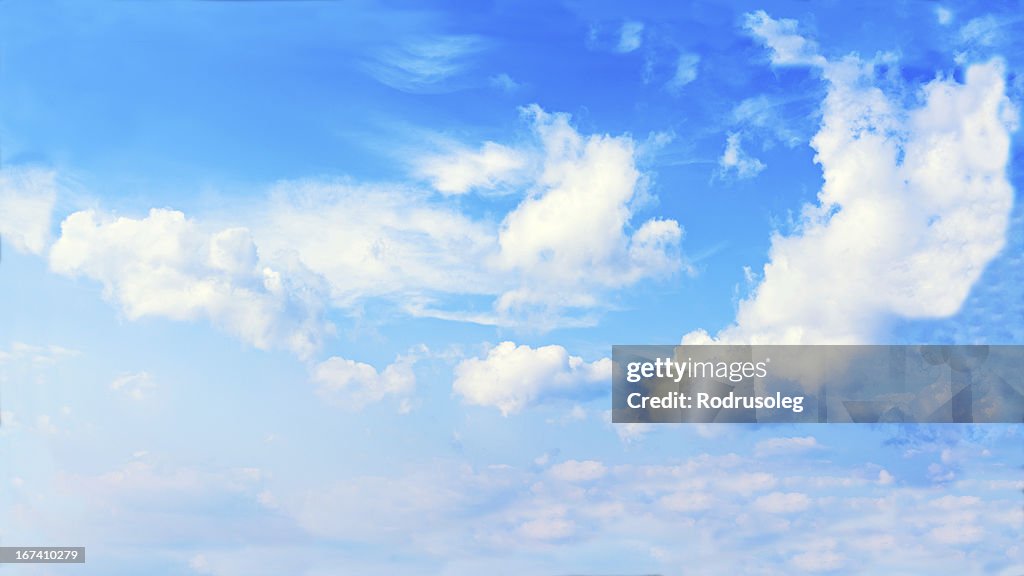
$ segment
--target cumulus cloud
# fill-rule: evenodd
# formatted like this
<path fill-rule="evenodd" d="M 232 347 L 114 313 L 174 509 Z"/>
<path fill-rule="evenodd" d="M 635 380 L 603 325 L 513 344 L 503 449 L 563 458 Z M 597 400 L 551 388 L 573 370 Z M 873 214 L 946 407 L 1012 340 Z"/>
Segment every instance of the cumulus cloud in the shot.
<path fill-rule="evenodd" d="M 93 210 L 74 212 L 61 225 L 62 235 L 50 250 L 50 266 L 55 272 L 71 276 L 83 276 L 101 282 L 106 297 L 117 303 L 130 320 L 153 315 L 182 321 L 206 317 L 228 332 L 261 349 L 286 348 L 304 357 L 312 353 L 330 327 L 321 317 L 321 296 L 317 295 L 315 279 L 294 262 L 274 268 L 262 259 L 246 228 L 207 230 L 178 211 L 153 208 L 145 218 L 116 217 Z M 304 275 L 307 281 L 297 282 Z"/>
<path fill-rule="evenodd" d="M 782 66 L 798 66 L 802 65 L 821 66 L 825 64 L 825 59 L 818 52 L 818 47 L 815 42 L 804 37 L 798 31 L 798 21 L 790 19 L 774 19 L 762 10 L 745 15 L 745 28 L 753 35 L 771 49 L 771 61 L 773 65 Z"/>
<path fill-rule="evenodd" d="M 502 184 L 523 198 L 495 220 L 471 218 L 451 204 L 422 191 L 394 186 L 366 186 L 308 181 L 279 183 L 274 193 L 275 200 L 254 232 L 260 245 L 272 253 L 293 250 L 304 264 L 328 280 L 334 305 L 348 307 L 373 296 L 393 299 L 414 315 L 501 325 L 528 325 L 533 329 L 592 322 L 590 312 L 603 308 L 606 294 L 641 281 L 672 276 L 685 268 L 679 245 L 684 231 L 675 220 L 654 218 L 639 222 L 634 216 L 638 205 L 648 196 L 646 176 L 637 168 L 637 145 L 630 136 L 584 135 L 571 125 L 569 115 L 548 113 L 533 105 L 522 112 L 533 133 L 528 141 L 512 146 L 488 142 L 478 150 L 422 160 L 437 187 L 455 193 Z M 474 295 L 489 299 L 489 306 L 465 297 Z"/>
<path fill-rule="evenodd" d="M 572 356 L 561 346 L 553 345 L 536 348 L 505 341 L 490 349 L 484 358 L 469 358 L 459 363 L 454 371 L 453 391 L 470 404 L 497 407 L 505 416 L 517 412 L 543 398 L 553 396 L 571 396 L 589 388 L 593 389 L 608 381 L 611 373 L 611 361 L 607 358 L 588 363 L 578 356 Z"/>
<path fill-rule="evenodd" d="M 628 53 L 636 50 L 642 46 L 644 25 L 642 22 L 629 21 L 624 23 L 621 28 L 617 50 L 622 53 Z"/>
<path fill-rule="evenodd" d="M 22 252 L 40 254 L 45 250 L 50 240 L 51 217 L 57 195 L 56 172 L 35 168 L 5 167 L 0 173 L 0 236 L 4 243 Z"/>
<path fill-rule="evenodd" d="M 766 168 L 765 164 L 758 159 L 751 156 L 742 149 L 740 133 L 731 133 L 727 136 L 726 147 L 719 161 L 720 170 L 723 175 L 732 174 L 741 179 L 754 177 Z"/>
<path fill-rule="evenodd" d="M 330 403 L 354 410 L 358 410 L 369 404 L 377 402 L 388 396 L 396 396 L 400 401 L 399 410 L 403 412 L 408 410 L 408 399 L 414 391 L 416 384 L 416 378 L 413 367 L 417 359 L 415 354 L 400 355 L 395 361 L 380 371 L 368 364 L 334 356 L 315 366 L 313 373 L 313 381 L 319 384 L 317 392 Z"/>
<path fill-rule="evenodd" d="M 218 225 L 216 215 L 195 219 L 173 209 L 154 209 L 142 217 L 118 216 L 98 210 L 82 210 L 67 217 L 49 254 L 51 270 L 63 274 L 99 280 L 107 298 L 119 305 L 129 319 L 157 316 L 180 320 L 206 319 L 258 348 L 285 348 L 307 358 L 333 328 L 322 317 L 327 306 L 353 311 L 372 298 L 391 302 L 406 314 L 505 326 L 525 326 L 541 331 L 560 326 L 592 324 L 612 292 L 646 279 L 671 277 L 685 267 L 680 247 L 683 230 L 674 219 L 635 219 L 636 208 L 648 200 L 647 178 L 637 167 L 637 146 L 631 137 L 579 133 L 565 114 L 550 114 L 535 106 L 523 110 L 533 134 L 530 141 L 514 147 L 495 143 L 423 164 L 437 188 L 456 195 L 477 188 L 514 184 L 520 203 L 495 216 L 473 217 L 431 191 L 400 185 L 362 185 L 341 181 L 305 180 L 276 183 L 267 202 L 229 215 L 230 225 Z M 43 249 L 45 235 L 35 234 L 26 246 Z"/>
<path fill-rule="evenodd" d="M 521 151 L 491 142 L 486 142 L 479 151 L 463 150 L 450 154 L 425 158 L 420 161 L 419 173 L 430 181 L 435 189 L 444 194 L 463 194 L 475 189 L 492 189 L 511 180 L 526 164 L 526 155 Z"/>
<path fill-rule="evenodd" d="M 551 467 L 550 472 L 553 477 L 561 481 L 574 483 L 577 482 L 586 482 L 596 480 L 604 476 L 607 471 L 606 467 L 601 462 L 593 460 L 582 461 L 574 460 L 568 460 Z"/>
<path fill-rule="evenodd" d="M 546 113 L 535 105 L 527 109 L 543 144 L 545 159 L 536 183 L 537 188 L 505 217 L 498 234 L 499 252 L 495 261 L 499 268 L 524 280 L 521 287 L 505 291 L 496 302 L 498 311 L 504 313 L 529 310 L 539 306 L 544 313 L 553 307 L 591 307 L 597 298 L 593 288 L 626 286 L 644 278 L 670 275 L 682 268 L 678 248 L 683 229 L 673 220 L 647 220 L 630 236 L 628 229 L 635 201 L 644 189 L 645 180 L 635 165 L 635 144 L 629 137 L 583 136 L 571 126 L 567 115 Z"/>
<path fill-rule="evenodd" d="M 996 60 L 969 66 L 963 83 L 938 77 L 921 88 L 921 106 L 907 109 L 874 85 L 874 63 L 853 56 L 834 62 L 820 62 L 828 87 L 821 127 L 811 142 L 825 179 L 816 203 L 804 206 L 793 234 L 774 233 L 759 285 L 739 304 L 735 323 L 718 333 L 715 341 L 741 343 L 862 343 L 872 341 L 889 317 L 944 317 L 956 312 L 990 260 L 1003 248 L 1014 195 L 1006 173 L 1009 157 L 1010 133 L 1016 126 L 1016 112 L 1005 95 L 1002 63 Z M 684 336 L 684 343 L 712 342 L 707 332 L 697 331 Z M 807 45 L 790 40 L 787 54 Z"/>
<path fill-rule="evenodd" d="M 755 452 L 758 457 L 802 453 L 808 451 L 823 448 L 812 435 L 804 437 L 789 437 L 771 438 L 758 442 L 755 447 Z"/>
<path fill-rule="evenodd" d="M 786 514 L 802 512 L 810 506 L 811 502 L 810 498 L 806 494 L 800 493 L 791 493 L 774 492 L 758 497 L 754 502 L 754 507 L 758 510 L 773 514 Z"/>

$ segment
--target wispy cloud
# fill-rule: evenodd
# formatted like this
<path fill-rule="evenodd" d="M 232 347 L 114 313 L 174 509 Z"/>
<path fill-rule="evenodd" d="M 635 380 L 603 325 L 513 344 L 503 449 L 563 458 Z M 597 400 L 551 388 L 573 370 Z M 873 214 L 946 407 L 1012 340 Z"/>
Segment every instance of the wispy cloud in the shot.
<path fill-rule="evenodd" d="M 680 93 L 685 86 L 696 80 L 698 73 L 698 66 L 700 62 L 700 56 L 694 53 L 683 53 L 678 58 L 676 64 L 675 71 L 672 77 L 665 86 L 671 93 L 676 94 Z"/>
<path fill-rule="evenodd" d="M 470 68 L 475 58 L 487 45 L 483 38 L 473 35 L 436 35 L 408 40 L 401 43 L 380 48 L 372 59 L 365 62 L 365 69 L 377 80 L 396 89 L 413 93 L 434 93 L 451 91 L 460 87 L 456 81 L 460 75 Z"/>
<path fill-rule="evenodd" d="M 642 46 L 644 26 L 643 22 L 629 21 L 622 24 L 620 31 L 619 40 L 617 46 L 617 50 L 622 53 L 626 53 L 634 51 Z"/>
<path fill-rule="evenodd" d="M 741 179 L 751 178 L 757 175 L 766 168 L 765 164 L 758 159 L 751 156 L 744 151 L 741 144 L 741 133 L 730 133 L 727 137 L 725 150 L 719 160 L 720 171 L 724 175 L 733 175 Z"/>

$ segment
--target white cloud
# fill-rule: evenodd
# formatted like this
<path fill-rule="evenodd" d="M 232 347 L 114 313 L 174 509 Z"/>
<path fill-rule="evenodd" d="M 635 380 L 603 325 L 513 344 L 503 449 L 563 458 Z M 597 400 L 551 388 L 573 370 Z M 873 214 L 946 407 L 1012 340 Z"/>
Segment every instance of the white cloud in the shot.
<path fill-rule="evenodd" d="M 765 169 L 766 165 L 757 158 L 752 157 L 743 150 L 741 144 L 741 135 L 737 133 L 731 133 L 727 136 L 726 147 L 719 161 L 720 170 L 724 174 L 734 173 L 737 178 L 752 178 Z"/>
<path fill-rule="evenodd" d="M 34 364 L 53 364 L 65 358 L 73 357 L 79 355 L 79 351 L 62 347 L 57 345 L 39 346 L 27 344 L 20 342 L 12 342 L 9 346 L 7 351 L 0 350 L 0 364 L 17 360 L 27 360 Z"/>
<path fill-rule="evenodd" d="M 825 182 L 814 205 L 805 205 L 792 235 L 774 234 L 760 285 L 739 305 L 735 324 L 718 333 L 717 341 L 753 343 L 862 343 L 872 341 L 888 317 L 944 317 L 956 312 L 988 262 L 1003 248 L 1014 194 L 1006 175 L 1009 156 L 1009 134 L 1016 126 L 1016 113 L 1005 96 L 1002 64 L 998 60 L 968 67 L 964 84 L 941 77 L 922 87 L 922 106 L 906 110 L 873 85 L 874 65 L 852 57 L 822 65 L 828 85 L 821 128 L 812 141 Z M 689 343 L 713 341 L 704 331 L 696 331 L 683 337 Z"/>
<path fill-rule="evenodd" d="M 557 515 L 549 515 L 527 521 L 521 524 L 518 531 L 525 537 L 533 540 L 552 541 L 562 540 L 573 535 L 576 527 L 574 522 Z"/>
<path fill-rule="evenodd" d="M 698 75 L 698 66 L 700 62 L 700 56 L 692 53 L 683 53 L 677 59 L 675 72 L 672 78 L 668 82 L 666 86 L 671 93 L 676 94 L 681 92 L 682 88 L 694 81 Z"/>
<path fill-rule="evenodd" d="M 719 481 L 719 486 L 724 490 L 747 495 L 757 492 L 770 489 L 777 485 L 778 479 L 772 474 L 765 472 L 755 472 L 732 475 Z"/>
<path fill-rule="evenodd" d="M 841 568 L 846 565 L 846 557 L 839 553 L 833 550 L 834 544 L 831 544 L 807 551 L 793 556 L 791 562 L 794 567 L 802 572 L 833 572 Z"/>
<path fill-rule="evenodd" d="M 769 143 L 777 141 L 788 147 L 792 148 L 801 143 L 801 139 L 791 119 L 782 117 L 779 111 L 787 103 L 782 100 L 764 95 L 758 95 L 743 100 L 734 107 L 732 114 L 732 122 L 765 135 Z"/>
<path fill-rule="evenodd" d="M 119 304 L 130 320 L 152 315 L 185 321 L 205 316 L 228 332 L 261 349 L 276 347 L 289 349 L 304 357 L 312 353 L 330 327 L 320 318 L 321 298 L 316 292 L 315 278 L 294 262 L 285 262 L 283 267 L 269 265 L 260 257 L 247 229 L 239 227 L 210 232 L 180 212 L 154 208 L 145 218 L 114 217 L 90 210 L 73 213 L 62 222 L 62 235 L 50 251 L 50 267 L 57 273 L 91 278 L 103 284 L 105 296 Z"/>
<path fill-rule="evenodd" d="M 612 362 L 607 358 L 588 363 L 579 357 L 570 355 L 563 347 L 555 345 L 534 348 L 505 341 L 490 349 L 485 358 L 470 358 L 459 363 L 454 370 L 453 390 L 471 404 L 497 407 L 505 416 L 519 411 L 544 397 L 579 394 L 581 389 L 596 388 L 610 380 Z"/>
<path fill-rule="evenodd" d="M 490 77 L 489 82 L 491 86 L 507 93 L 511 93 L 519 90 L 522 86 L 522 84 L 514 79 L 507 73 L 501 73 L 494 76 Z"/>
<path fill-rule="evenodd" d="M 697 512 L 711 509 L 715 503 L 715 499 L 710 494 L 702 492 L 685 491 L 667 495 L 659 500 L 659 505 L 670 511 L 685 513 Z"/>
<path fill-rule="evenodd" d="M 453 87 L 452 80 L 464 72 L 470 65 L 474 56 L 484 49 L 485 43 L 480 37 L 469 35 L 434 35 L 409 40 L 378 50 L 374 59 L 364 63 L 364 68 L 378 81 L 393 88 L 410 93 L 434 93 L 450 91 Z"/>
<path fill-rule="evenodd" d="M 979 526 L 972 524 L 946 524 L 935 528 L 929 531 L 928 536 L 940 544 L 956 546 L 970 544 L 977 542 L 985 537 L 985 532 Z"/>
<path fill-rule="evenodd" d="M 533 141 L 515 148 L 490 142 L 443 167 L 436 158 L 429 171 L 439 187 L 453 193 L 507 182 L 508 173 L 525 164 L 515 184 L 523 200 L 503 215 L 474 219 L 453 203 L 424 190 L 395 185 L 363 186 L 331 181 L 293 181 L 276 184 L 267 203 L 228 215 L 197 220 L 171 209 L 152 209 L 146 217 L 120 217 L 97 210 L 77 211 L 66 218 L 49 256 L 52 271 L 99 280 L 107 298 L 119 305 L 129 319 L 156 316 L 179 320 L 205 319 L 258 348 L 285 348 L 307 358 L 333 328 L 322 318 L 327 305 L 352 311 L 371 299 L 392 301 L 406 314 L 541 330 L 593 323 L 595 314 L 606 307 L 607 294 L 649 278 L 670 277 L 684 267 L 679 247 L 683 231 L 674 219 L 635 220 L 634 211 L 648 199 L 645 176 L 636 167 L 637 146 L 629 136 L 583 135 L 571 126 L 567 114 L 548 114 L 535 105 L 523 111 L 533 131 Z"/>
<path fill-rule="evenodd" d="M 943 6 L 936 6 L 935 10 L 936 18 L 939 24 L 945 26 L 951 23 L 953 18 L 953 12 L 949 9 Z"/>
<path fill-rule="evenodd" d="M 396 396 L 401 401 L 406 400 L 415 391 L 416 381 L 413 366 L 418 358 L 415 354 L 401 355 L 392 363 L 380 371 L 368 364 L 334 356 L 318 364 L 313 370 L 313 380 L 319 384 L 318 394 L 333 404 L 353 410 L 358 410 L 369 404 L 377 402 L 388 396 Z M 402 402 L 403 412 L 406 404 Z"/>
<path fill-rule="evenodd" d="M 527 325 L 536 330 L 592 322 L 590 312 L 603 308 L 606 294 L 645 279 L 673 276 L 684 267 L 679 247 L 683 231 L 674 219 L 634 220 L 635 207 L 647 197 L 646 178 L 636 167 L 637 146 L 629 136 L 583 135 L 570 125 L 568 114 L 549 114 L 533 105 L 523 110 L 533 132 L 532 141 L 516 147 L 488 144 L 466 156 L 428 160 L 441 187 L 456 192 L 507 181 L 508 169 L 524 158 L 527 166 L 511 180 L 523 200 L 497 221 L 471 218 L 451 204 L 422 191 L 392 186 L 354 186 L 342 183 L 296 182 L 278 184 L 274 201 L 253 231 L 260 246 L 270 253 L 293 251 L 304 264 L 327 279 L 335 306 L 350 307 L 369 297 L 390 298 L 415 315 L 499 325 Z M 469 300 L 466 296 L 491 297 L 490 306 Z"/>
<path fill-rule="evenodd" d="M 961 41 L 967 44 L 989 47 L 993 46 L 1001 42 L 1004 37 L 1004 32 L 1003 28 L 1006 23 L 994 15 L 987 15 L 974 18 L 967 22 L 960 30 Z"/>
<path fill-rule="evenodd" d="M 536 181 L 537 189 L 504 218 L 498 237 L 499 249 L 496 266 L 524 280 L 521 287 L 503 292 L 495 305 L 500 313 L 523 312 L 539 307 L 542 317 L 553 307 L 592 307 L 597 302 L 593 288 L 626 286 L 643 278 L 671 275 L 681 268 L 678 246 L 683 231 L 674 220 L 648 220 L 630 237 L 627 230 L 632 214 L 631 205 L 643 190 L 646 182 L 635 166 L 635 145 L 630 138 L 603 136 L 583 136 L 570 126 L 568 115 L 547 113 L 533 105 L 527 111 L 533 118 L 546 155 L 543 170 Z"/>
<path fill-rule="evenodd" d="M 30 168 L 5 167 L 0 173 L 0 237 L 3 243 L 22 252 L 41 254 L 46 248 L 50 239 L 51 216 L 57 195 L 56 174 L 52 171 Z"/>
<path fill-rule="evenodd" d="M 497 185 L 530 157 L 535 159 L 521 184 L 526 198 L 500 222 L 474 219 L 415 190 L 394 186 L 373 187 L 309 181 L 278 184 L 267 207 L 248 213 L 248 228 L 215 229 L 170 210 L 154 210 L 145 218 L 116 218 L 92 210 L 73 214 L 62 224 L 63 234 L 51 253 L 51 267 L 60 273 L 89 276 L 103 283 L 107 296 L 119 303 L 130 319 L 154 314 L 180 320 L 204 316 L 262 349 L 279 345 L 308 355 L 327 328 L 316 319 L 327 293 L 333 305 L 346 309 L 374 296 L 393 299 L 412 314 L 496 324 L 528 324 L 538 329 L 589 321 L 588 311 L 601 308 L 604 293 L 648 278 L 675 274 L 682 266 L 678 245 L 683 231 L 673 219 L 632 223 L 633 206 L 645 195 L 645 179 L 635 166 L 636 146 L 628 136 L 582 135 L 570 126 L 568 116 L 530 108 L 526 112 L 538 144 L 516 149 L 493 143 L 455 158 L 434 159 L 427 169 L 439 188 L 457 194 L 473 187 Z M 465 295 L 495 297 L 491 311 L 467 308 Z"/>
<path fill-rule="evenodd" d="M 601 462 L 592 460 L 583 461 L 573 460 L 569 460 L 550 467 L 550 472 L 553 477 L 561 481 L 573 483 L 593 481 L 601 478 L 606 474 L 607 469 Z"/>
<path fill-rule="evenodd" d="M 802 512 L 810 506 L 811 500 L 806 494 L 793 492 L 789 493 L 774 492 L 769 494 L 758 497 L 754 502 L 754 508 L 761 511 L 774 514 L 785 514 Z"/>
<path fill-rule="evenodd" d="M 621 53 L 627 53 L 637 50 L 642 45 L 643 37 L 644 24 L 640 22 L 630 21 L 624 23 L 620 30 L 620 35 L 617 50 Z"/>
<path fill-rule="evenodd" d="M 134 400 L 142 400 L 146 398 L 156 386 L 151 375 L 146 372 L 137 372 L 139 373 L 125 374 L 115 379 L 110 385 L 110 389 L 124 393 Z"/>
<path fill-rule="evenodd" d="M 486 142 L 479 151 L 461 150 L 452 154 L 428 157 L 420 160 L 419 171 L 421 175 L 431 181 L 433 187 L 441 193 L 454 195 L 463 194 L 475 189 L 493 189 L 511 180 L 525 167 L 527 160 L 526 155 L 521 151 L 491 142 Z"/>
<path fill-rule="evenodd" d="M 818 52 L 818 47 L 816 43 L 804 37 L 797 32 L 798 21 L 790 19 L 774 19 L 762 10 L 752 13 L 745 14 L 745 28 L 772 50 L 771 61 L 773 65 L 782 66 L 821 66 L 825 64 L 825 59 Z"/>
<path fill-rule="evenodd" d="M 758 442 L 755 447 L 755 453 L 758 457 L 801 453 L 822 448 L 814 436 L 807 436 L 805 437 L 789 437 L 771 438 Z"/>

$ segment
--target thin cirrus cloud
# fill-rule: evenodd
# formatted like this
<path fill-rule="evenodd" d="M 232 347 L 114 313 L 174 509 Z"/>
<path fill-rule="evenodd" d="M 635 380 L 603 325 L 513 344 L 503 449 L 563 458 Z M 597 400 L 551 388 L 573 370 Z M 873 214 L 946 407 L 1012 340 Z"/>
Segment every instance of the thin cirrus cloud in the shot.
<path fill-rule="evenodd" d="M 11 246 L 18 251 L 36 254 L 41 254 L 49 244 L 51 237 L 50 231 L 52 214 L 57 197 L 58 185 L 55 171 L 31 167 L 24 168 L 14 167 L 5 167 L 0 173 L 0 236 Z"/>
<path fill-rule="evenodd" d="M 679 55 L 673 76 L 665 86 L 671 94 L 677 95 L 681 93 L 684 87 L 696 80 L 698 75 L 698 67 L 701 59 L 699 55 L 687 52 Z"/>
<path fill-rule="evenodd" d="M 1006 97 L 1003 65 L 998 59 L 968 66 L 963 82 L 941 77 L 921 87 L 922 105 L 908 109 L 874 85 L 874 62 L 851 56 L 831 61 L 816 53 L 816 44 L 797 35 L 795 21 L 777 20 L 762 12 L 747 16 L 747 29 L 772 50 L 773 65 L 812 65 L 820 70 L 828 84 L 820 130 L 812 141 L 825 180 L 816 203 L 804 206 L 794 234 L 774 234 L 761 281 L 738 307 L 735 322 L 711 338 L 703 329 L 686 334 L 683 342 L 820 343 L 863 343 L 873 341 L 890 317 L 922 318 L 947 316 L 956 313 L 984 269 L 1005 245 L 1014 192 L 1007 178 L 1011 132 L 1016 129 L 1017 112 Z"/>
<path fill-rule="evenodd" d="M 435 35 L 409 39 L 379 48 L 373 57 L 363 63 L 364 70 L 381 83 L 401 91 L 413 93 L 436 93 L 447 92 L 457 88 L 457 78 L 470 68 L 476 55 L 486 48 L 485 39 L 474 35 Z"/>

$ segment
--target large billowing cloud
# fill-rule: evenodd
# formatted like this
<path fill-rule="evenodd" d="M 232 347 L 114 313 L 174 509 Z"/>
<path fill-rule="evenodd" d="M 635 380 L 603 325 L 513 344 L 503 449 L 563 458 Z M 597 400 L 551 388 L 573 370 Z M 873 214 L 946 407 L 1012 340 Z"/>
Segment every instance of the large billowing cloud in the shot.
<path fill-rule="evenodd" d="M 577 322 L 604 306 L 606 294 L 646 279 L 670 276 L 684 268 L 679 248 L 683 231 L 676 221 L 661 218 L 635 222 L 636 207 L 647 198 L 645 175 L 636 167 L 636 145 L 629 136 L 583 135 L 573 127 L 567 114 L 550 114 L 533 105 L 523 112 L 533 131 L 533 140 L 514 147 L 487 142 L 478 152 L 462 150 L 446 155 L 425 157 L 418 168 L 444 196 L 495 189 L 522 196 L 517 205 L 497 218 L 474 218 L 428 191 L 392 186 L 361 186 L 338 182 L 287 182 L 276 187 L 272 206 L 253 229 L 258 243 L 270 253 L 291 250 L 311 269 L 327 279 L 335 306 L 348 307 L 373 296 L 395 300 L 411 314 L 502 325 L 528 325 L 539 330 Z M 483 297 L 482 303 L 465 296 Z"/>
<path fill-rule="evenodd" d="M 761 343 L 859 343 L 871 341 L 890 317 L 942 317 L 956 313 L 987 264 L 1003 249 L 1013 201 L 1013 190 L 1007 179 L 1011 131 L 1016 127 L 1016 112 L 1006 97 L 1003 68 L 999 60 L 968 66 L 963 82 L 939 77 L 920 90 L 920 105 L 907 107 L 875 85 L 875 63 L 852 56 L 831 62 L 814 53 L 811 41 L 798 42 L 794 26 L 761 13 L 748 18 L 748 25 L 773 51 L 773 63 L 817 65 L 828 83 L 821 128 L 812 141 L 825 180 L 816 203 L 804 206 L 795 233 L 774 235 L 760 284 L 739 305 L 735 323 L 717 334 L 717 341 Z M 684 337 L 684 343 L 706 342 L 712 338 L 699 330 Z"/>
<path fill-rule="evenodd" d="M 130 320 L 152 315 L 180 320 L 205 318 L 254 346 L 264 349 L 275 347 L 289 349 L 304 357 L 312 353 L 330 327 L 321 317 L 321 296 L 315 292 L 316 282 L 300 263 L 292 262 L 284 268 L 273 267 L 262 260 L 246 228 L 211 230 L 173 210 L 154 209 L 144 218 L 115 217 L 90 210 L 73 213 L 63 223 L 61 236 L 50 251 L 50 266 L 56 273 L 89 277 L 102 283 L 106 297 L 116 302 Z"/>
<path fill-rule="evenodd" d="M 38 254 L 44 251 L 50 239 L 51 216 L 56 199 L 57 192 L 56 173 L 36 168 L 5 168 L 0 174 L 0 236 L 7 244 L 20 251 Z"/>
<path fill-rule="evenodd" d="M 549 114 L 535 106 L 523 110 L 534 139 L 515 147 L 488 143 L 478 152 L 457 151 L 453 157 L 434 157 L 421 167 L 441 194 L 405 185 L 364 185 L 338 181 L 293 181 L 276 184 L 264 206 L 246 208 L 234 214 L 195 219 L 170 209 L 154 209 L 145 217 L 119 217 L 97 210 L 77 211 L 66 218 L 50 254 L 51 268 L 58 273 L 89 277 L 102 283 L 107 297 L 121 306 L 128 317 L 159 316 L 180 320 L 204 318 L 259 348 L 284 348 L 308 357 L 331 329 L 321 318 L 325 306 L 354 310 L 370 299 L 385 299 L 407 314 L 501 325 L 526 325 L 538 330 L 591 322 L 612 292 L 646 279 L 670 276 L 684 267 L 679 248 L 683 229 L 673 219 L 634 220 L 636 208 L 647 200 L 646 179 L 636 165 L 636 145 L 629 136 L 581 135 L 564 114 Z M 522 199 L 506 213 L 491 217 L 471 216 L 447 195 L 510 185 Z M 17 237 L 28 248 L 39 252 L 45 245 L 46 229 L 35 226 Z M 33 214 L 48 212 L 53 197 L 33 208 Z M 25 206 L 27 197 L 5 194 L 0 201 L 12 198 Z"/>

